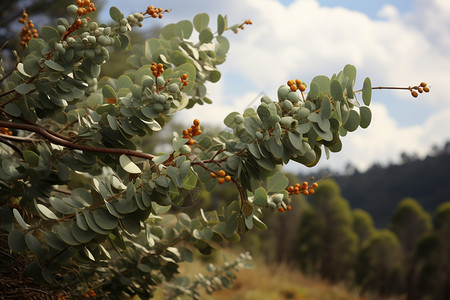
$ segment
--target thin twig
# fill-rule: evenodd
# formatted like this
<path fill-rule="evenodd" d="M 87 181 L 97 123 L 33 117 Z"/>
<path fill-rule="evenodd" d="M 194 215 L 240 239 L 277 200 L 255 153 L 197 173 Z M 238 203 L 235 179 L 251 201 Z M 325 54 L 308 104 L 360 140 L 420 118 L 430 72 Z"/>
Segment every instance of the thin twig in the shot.
<path fill-rule="evenodd" d="M 37 143 L 42 141 L 43 140 L 37 139 L 35 139 L 27 137 L 21 137 L 12 135 L 0 134 L 0 138 L 16 141 L 21 142 L 32 142 Z"/>
<path fill-rule="evenodd" d="M 14 150 L 16 152 L 23 158 L 23 153 L 19 148 L 2 137 L 0 137 L 0 143 L 2 143 L 8 146 Z"/>

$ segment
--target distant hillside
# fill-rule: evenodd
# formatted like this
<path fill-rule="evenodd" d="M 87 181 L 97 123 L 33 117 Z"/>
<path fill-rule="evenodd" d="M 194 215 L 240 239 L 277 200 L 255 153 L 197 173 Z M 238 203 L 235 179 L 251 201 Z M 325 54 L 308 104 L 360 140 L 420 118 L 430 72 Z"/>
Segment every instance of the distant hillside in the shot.
<path fill-rule="evenodd" d="M 377 227 L 385 227 L 389 222 L 392 213 L 399 201 L 406 197 L 411 197 L 415 199 L 429 212 L 432 214 L 439 204 L 445 201 L 450 201 L 450 141 L 441 149 L 434 149 L 434 153 L 423 159 L 420 159 L 404 156 L 402 165 L 392 165 L 385 167 L 374 165 L 367 171 L 361 174 L 357 171 L 350 175 L 333 176 L 341 188 L 343 197 L 348 200 L 352 208 L 360 208 L 369 212 L 372 216 Z M 315 177 L 318 178 L 324 175 L 323 171 Z M 306 177 L 300 174 L 299 178 Z"/>

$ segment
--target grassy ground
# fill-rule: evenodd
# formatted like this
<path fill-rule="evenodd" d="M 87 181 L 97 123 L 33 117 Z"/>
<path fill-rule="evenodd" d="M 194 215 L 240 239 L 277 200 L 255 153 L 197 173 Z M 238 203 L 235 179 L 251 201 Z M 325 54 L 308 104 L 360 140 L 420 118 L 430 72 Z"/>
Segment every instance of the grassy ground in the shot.
<path fill-rule="evenodd" d="M 281 300 L 286 299 L 301 300 L 370 300 L 378 298 L 366 298 L 360 297 L 356 291 L 352 292 L 342 285 L 331 284 L 318 279 L 309 278 L 305 276 L 298 271 L 286 265 L 274 265 L 270 266 L 260 261 L 253 261 L 254 266 L 253 269 L 246 269 L 242 270 L 237 273 L 237 278 L 232 288 L 216 292 L 211 295 L 203 294 L 202 299 L 209 300 L 228 300 L 232 299 L 247 300 Z M 183 274 L 193 275 L 200 272 L 206 275 L 205 265 L 197 261 L 194 263 L 184 265 L 180 271 Z M 156 299 L 160 300 L 163 299 L 162 291 L 157 291 Z M 403 298 L 393 298 L 389 300 L 400 300 Z M 219 260 L 215 265 L 220 266 L 220 259 Z M 230 259 L 234 256 L 226 254 Z"/>

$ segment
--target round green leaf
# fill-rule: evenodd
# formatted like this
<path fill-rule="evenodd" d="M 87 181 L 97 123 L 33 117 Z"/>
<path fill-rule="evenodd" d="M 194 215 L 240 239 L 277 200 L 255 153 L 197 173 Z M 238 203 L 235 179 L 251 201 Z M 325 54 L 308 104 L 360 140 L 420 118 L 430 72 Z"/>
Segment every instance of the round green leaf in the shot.
<path fill-rule="evenodd" d="M 72 234 L 73 236 L 78 242 L 83 243 L 87 243 L 91 240 L 96 236 L 96 233 L 93 231 L 89 229 L 87 230 L 82 230 L 75 222 L 72 226 Z"/>
<path fill-rule="evenodd" d="M 363 85 L 362 94 L 363 101 L 365 105 L 369 106 L 371 101 L 372 89 L 371 81 L 370 78 L 367 77 L 364 81 Z"/>
<path fill-rule="evenodd" d="M 225 18 L 221 15 L 219 13 L 217 20 L 217 33 L 220 35 L 222 35 L 224 31 L 226 26 L 226 22 Z"/>
<path fill-rule="evenodd" d="M 117 7 L 112 6 L 109 12 L 112 19 L 117 22 L 121 19 L 125 17 L 124 16 L 121 12 Z"/>
<path fill-rule="evenodd" d="M 285 177 L 283 173 L 279 172 L 278 172 L 273 175 L 267 179 L 267 191 L 270 192 L 278 192 L 285 189 L 288 185 L 289 181 L 286 176 Z"/>
<path fill-rule="evenodd" d="M 64 67 L 54 61 L 50 60 L 45 60 L 44 63 L 47 67 L 51 69 L 59 72 L 63 72 L 65 70 Z"/>
<path fill-rule="evenodd" d="M 330 83 L 330 92 L 334 102 L 338 101 L 342 101 L 344 98 L 343 93 L 343 89 L 340 83 L 337 79 L 333 79 Z"/>
<path fill-rule="evenodd" d="M 36 237 L 33 236 L 31 232 L 30 232 L 25 235 L 25 242 L 28 247 L 35 255 L 38 259 L 40 259 L 44 256 L 45 252 L 41 246 L 40 242 L 39 241 Z"/>
<path fill-rule="evenodd" d="M 202 30 L 208 26 L 209 22 L 209 15 L 205 13 L 201 13 L 201 14 L 196 15 L 193 20 L 193 23 L 195 28 L 197 32 L 201 32 Z"/>
<path fill-rule="evenodd" d="M 175 28 L 177 35 L 185 39 L 190 39 L 188 38 L 192 35 L 193 29 L 193 25 L 190 21 L 186 20 L 184 20 L 177 23 Z"/>
<path fill-rule="evenodd" d="M 92 212 L 88 210 L 84 210 L 83 213 L 85 217 L 87 223 L 90 229 L 100 234 L 106 235 L 107 234 L 111 231 L 109 230 L 105 230 L 100 227 L 99 226 L 95 220 Z"/>
<path fill-rule="evenodd" d="M 39 163 L 39 156 L 34 152 L 30 150 L 25 150 L 23 153 L 23 157 L 26 162 L 32 167 L 37 167 Z"/>
<path fill-rule="evenodd" d="M 255 227 L 263 230 L 267 230 L 267 226 L 256 216 L 254 215 L 252 216 L 253 220 L 253 223 Z"/>
<path fill-rule="evenodd" d="M 21 215 L 17 209 L 15 208 L 14 207 L 13 212 L 14 216 L 19 225 L 26 230 L 28 230 L 29 226 L 23 219 Z"/>
<path fill-rule="evenodd" d="M 265 207 L 267 204 L 267 194 L 264 188 L 262 187 L 257 188 L 254 193 L 254 198 L 253 203 L 259 206 Z"/>
<path fill-rule="evenodd" d="M 329 98 L 327 97 L 329 96 L 324 96 L 322 99 L 322 103 L 320 109 L 320 113 L 324 119 L 329 119 L 331 115 L 331 103 Z"/>
<path fill-rule="evenodd" d="M 135 164 L 131 160 L 129 157 L 124 154 L 122 154 L 119 159 L 120 164 L 123 169 L 127 172 L 133 174 L 138 174 L 142 172 L 140 168 Z"/>
<path fill-rule="evenodd" d="M 214 36 L 210 30 L 211 29 L 206 28 L 202 30 L 199 35 L 199 39 L 201 43 L 207 43 L 211 42 L 211 41 L 214 37 Z"/>
<path fill-rule="evenodd" d="M 45 26 L 41 28 L 40 38 L 41 36 L 44 40 L 49 41 L 52 39 L 59 40 L 61 39 L 61 37 L 57 30 L 54 28 L 49 26 Z"/>
<path fill-rule="evenodd" d="M 22 113 L 22 112 L 19 106 L 14 103 L 8 103 L 4 108 L 5 112 L 10 115 L 15 117 L 19 117 Z"/>
<path fill-rule="evenodd" d="M 330 80 L 327 76 L 321 75 L 314 77 L 311 82 L 311 87 L 312 89 L 312 84 L 315 83 L 318 85 L 320 91 L 324 92 L 326 95 L 330 90 Z"/>
<path fill-rule="evenodd" d="M 25 236 L 25 234 L 21 231 L 15 228 L 14 228 L 9 232 L 8 239 L 8 243 L 9 247 L 12 251 L 19 252 L 20 252 L 26 249 Z"/>
<path fill-rule="evenodd" d="M 106 230 L 111 230 L 117 227 L 118 221 L 118 219 L 114 216 L 108 212 L 108 210 L 102 208 L 98 208 L 94 210 L 93 209 L 92 214 L 96 223 L 102 228 Z"/>
<path fill-rule="evenodd" d="M 45 206 L 41 204 L 39 204 L 35 202 L 36 209 L 46 218 L 49 219 L 58 219 L 58 218 L 55 214 L 55 213 Z"/>
<path fill-rule="evenodd" d="M 367 107 L 360 107 L 360 113 L 361 121 L 360 126 L 363 128 L 367 128 L 370 124 L 371 123 L 372 115 L 371 110 Z"/>
<path fill-rule="evenodd" d="M 54 231 L 66 244 L 74 246 L 81 244 L 77 241 L 72 234 L 72 227 L 73 223 L 69 221 L 70 222 L 62 222 L 57 224 L 52 227 L 52 231 Z"/>
<path fill-rule="evenodd" d="M 213 232 L 210 227 L 204 227 L 201 231 L 201 235 L 202 239 L 206 240 L 210 240 L 213 236 Z"/>
<path fill-rule="evenodd" d="M 31 76 L 34 76 L 38 74 L 40 70 L 39 62 L 39 58 L 36 57 L 31 55 L 28 55 L 23 64 L 23 68 L 26 73 Z"/>
<path fill-rule="evenodd" d="M 218 70 L 214 70 L 210 72 L 210 81 L 214 83 L 220 80 L 221 76 L 221 74 Z"/>
<path fill-rule="evenodd" d="M 343 126 L 347 131 L 351 132 L 357 129 L 360 124 L 360 117 L 358 113 L 356 112 L 357 111 L 351 110 L 347 121 Z"/>
<path fill-rule="evenodd" d="M 217 36 L 216 39 L 218 43 L 216 47 L 216 55 L 219 57 L 225 57 L 230 47 L 230 43 L 229 43 L 228 39 L 223 36 Z"/>
<path fill-rule="evenodd" d="M 105 99 L 106 98 L 117 98 L 117 96 L 113 88 L 109 85 L 105 85 L 102 89 L 102 93 Z"/>

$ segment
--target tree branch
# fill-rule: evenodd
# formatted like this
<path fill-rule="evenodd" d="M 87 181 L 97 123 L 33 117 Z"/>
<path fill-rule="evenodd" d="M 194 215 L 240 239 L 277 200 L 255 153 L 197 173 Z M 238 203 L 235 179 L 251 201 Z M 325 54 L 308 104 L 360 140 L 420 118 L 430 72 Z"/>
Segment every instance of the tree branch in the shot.
<path fill-rule="evenodd" d="M 138 157 L 151 160 L 155 157 L 154 155 L 127 149 L 110 148 L 102 147 L 98 147 L 86 145 L 78 144 L 68 141 L 57 136 L 50 132 L 46 129 L 37 125 L 21 124 L 8 122 L 4 121 L 0 121 L 0 127 L 3 127 L 19 129 L 34 132 L 40 135 L 52 143 L 63 146 L 68 148 L 91 152 L 99 153 L 116 154 L 123 154 L 131 156 Z"/>

